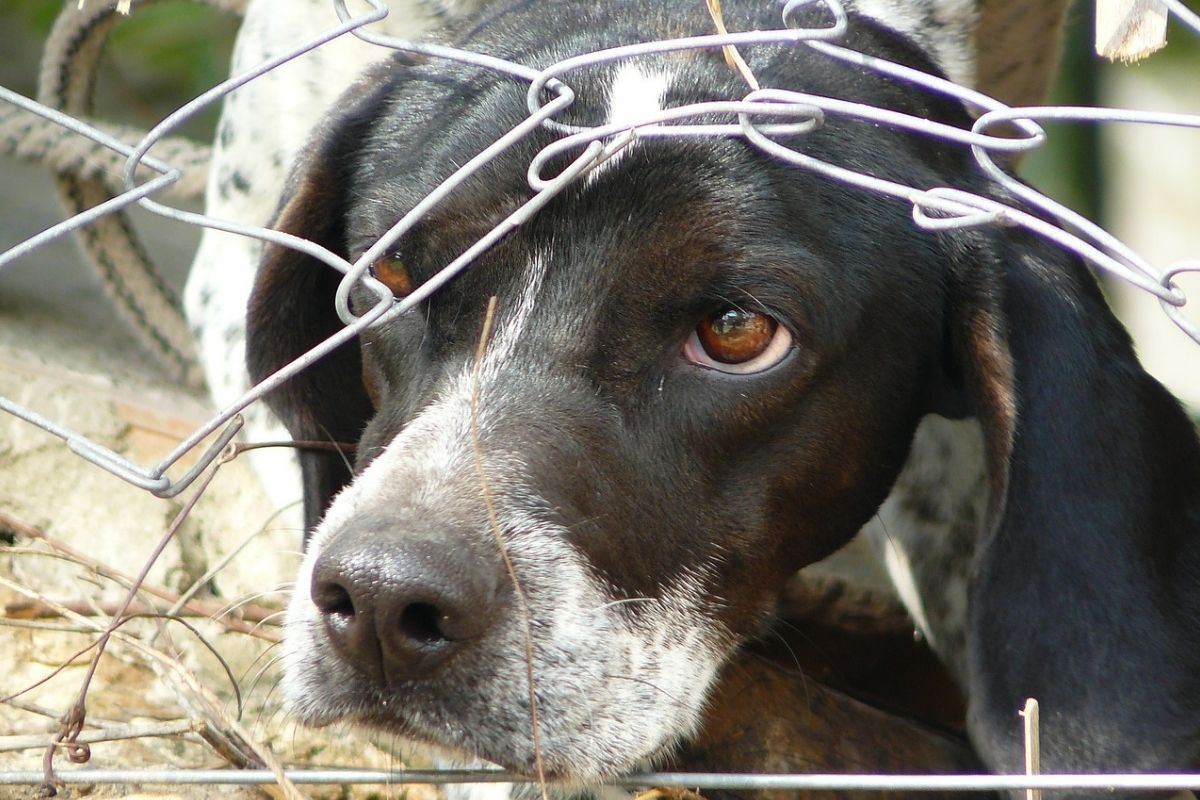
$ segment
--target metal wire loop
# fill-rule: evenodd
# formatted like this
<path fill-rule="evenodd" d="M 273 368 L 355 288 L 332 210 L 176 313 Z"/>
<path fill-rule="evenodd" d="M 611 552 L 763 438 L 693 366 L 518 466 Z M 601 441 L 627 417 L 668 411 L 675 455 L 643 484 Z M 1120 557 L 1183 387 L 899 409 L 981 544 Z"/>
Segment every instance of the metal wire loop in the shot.
<path fill-rule="evenodd" d="M 423 302 L 572 183 L 612 160 L 637 140 L 701 138 L 738 139 L 771 157 L 830 180 L 910 204 L 915 226 L 930 231 L 997 225 L 1022 227 L 1157 297 L 1169 319 L 1199 343 L 1200 329 L 1183 316 L 1187 296 L 1172 278 L 1200 270 L 1192 260 L 1160 271 L 1109 233 L 1010 176 L 996 161 L 1040 147 L 1047 137 L 1039 121 L 1116 122 L 1200 128 L 1200 116 L 1105 109 L 1016 108 L 940 77 L 838 45 L 850 22 L 839 0 L 790 0 L 781 7 L 781 28 L 633 44 L 574 56 L 540 70 L 483 53 L 378 35 L 367 27 L 387 16 L 383 0 L 368 0 L 368 11 L 351 16 L 343 0 L 332 0 L 340 23 L 319 36 L 209 90 L 169 115 L 132 148 L 72 118 L 0 88 L 0 99 L 33 111 L 126 156 L 124 194 L 48 229 L 0 255 L 0 270 L 49 241 L 135 203 L 160 216 L 298 250 L 343 273 L 333 302 L 345 328 L 260 383 L 184 440 L 154 468 L 148 470 L 6 399 L 0 406 L 61 438 L 84 458 L 157 495 L 170 496 L 183 490 L 199 474 L 194 468 L 172 482 L 165 473 L 217 431 L 219 440 L 228 440 L 241 424 L 235 418 L 250 404 L 370 326 L 384 324 Z M 352 262 L 302 237 L 164 206 L 152 197 L 179 178 L 179 171 L 151 156 L 154 145 L 197 112 L 288 61 L 347 34 L 372 44 L 428 58 L 445 59 L 528 82 L 526 118 L 451 174 Z M 803 46 L 831 58 L 961 103 L 981 114 L 969 130 L 899 112 L 777 87 L 755 90 L 739 98 L 669 108 L 630 123 L 566 124 L 558 119 L 577 97 L 567 80 L 575 72 L 688 50 L 756 45 Z M 533 156 L 526 172 L 531 194 L 524 204 L 401 301 L 370 275 L 370 265 L 394 248 L 415 224 L 487 164 L 541 128 L 558 136 Z M 982 169 L 1022 206 L 951 187 L 908 186 L 817 159 L 803 151 L 803 136 L 836 119 L 856 120 L 969 148 Z M 1172 16 L 1200 35 L 1200 19 L 1177 0 L 1165 0 Z M 829 24 L 803 27 L 800 12 L 819 5 Z M 351 309 L 350 296 L 359 284 L 374 300 L 367 309 Z M 160 174 L 137 186 L 135 178 L 140 163 Z M 552 161 L 570 159 L 555 176 L 546 174 Z M 1012 138 L 991 133 L 1001 123 L 1017 134 Z M 210 446 L 198 463 L 208 464 L 216 454 Z"/>

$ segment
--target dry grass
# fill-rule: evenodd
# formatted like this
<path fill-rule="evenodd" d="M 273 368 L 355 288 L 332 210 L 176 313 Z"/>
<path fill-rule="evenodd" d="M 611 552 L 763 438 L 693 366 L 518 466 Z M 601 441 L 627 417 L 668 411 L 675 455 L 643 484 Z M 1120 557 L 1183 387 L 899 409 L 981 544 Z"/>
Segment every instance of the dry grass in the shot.
<path fill-rule="evenodd" d="M 300 729 L 282 717 L 275 695 L 278 672 L 275 664 L 284 592 L 227 600 L 216 599 L 201 585 L 180 592 L 147 579 L 155 560 L 169 546 L 193 507 L 189 502 L 180 511 L 137 576 L 71 545 L 13 513 L 0 511 L 0 527 L 14 543 L 0 548 L 0 760 L 7 769 L 72 769 L 72 761 L 98 768 L 267 768 L 277 772 L 281 780 L 271 788 L 183 787 L 154 795 L 159 797 L 246 796 L 375 796 L 379 787 L 296 789 L 282 775 L 283 766 L 347 766 L 393 769 L 409 766 L 398 741 L 377 741 L 343 730 L 320 732 Z M 436 792 L 424 786 L 384 791 L 384 795 L 432 798 Z M 88 796 L 127 796 L 134 786 L 96 787 Z M 0 788 L 0 797 L 29 797 L 30 787 Z M 193 498 L 200 501 L 210 482 L 203 481 Z M 79 787 L 66 790 L 64 797 L 85 794 Z"/>

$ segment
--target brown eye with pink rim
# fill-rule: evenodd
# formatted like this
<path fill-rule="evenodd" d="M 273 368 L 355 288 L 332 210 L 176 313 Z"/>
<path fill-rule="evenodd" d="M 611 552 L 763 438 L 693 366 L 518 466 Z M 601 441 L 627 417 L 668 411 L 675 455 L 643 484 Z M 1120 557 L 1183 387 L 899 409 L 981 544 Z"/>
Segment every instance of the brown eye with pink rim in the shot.
<path fill-rule="evenodd" d="M 779 363 L 788 353 L 792 344 L 791 333 L 773 318 L 765 314 L 728 306 L 705 318 L 694 330 L 684 344 L 683 354 L 689 361 L 699 366 L 731 374 L 751 374 L 763 371 Z"/>
<path fill-rule="evenodd" d="M 370 271 L 372 276 L 386 286 L 396 298 L 403 298 L 410 294 L 414 288 L 411 277 L 406 264 L 397 254 L 382 256 L 373 263 Z"/>

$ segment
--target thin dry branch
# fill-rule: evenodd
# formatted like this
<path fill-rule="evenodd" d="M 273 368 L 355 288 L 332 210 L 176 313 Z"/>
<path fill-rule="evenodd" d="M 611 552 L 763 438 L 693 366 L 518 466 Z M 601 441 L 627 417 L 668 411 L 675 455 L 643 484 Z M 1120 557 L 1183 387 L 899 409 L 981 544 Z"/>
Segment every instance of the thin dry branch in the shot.
<path fill-rule="evenodd" d="M 490 526 L 511 582 L 524 628 L 527 676 L 530 710 L 531 736 L 534 753 L 535 768 L 543 800 L 549 800 L 542 755 L 535 676 L 533 666 L 533 639 L 531 618 L 528 601 L 511 559 L 500 527 L 490 486 L 484 466 L 479 436 L 477 412 L 480 376 L 495 314 L 497 298 L 493 295 L 489 299 L 477 349 L 472 376 L 472 388 L 470 400 L 470 436 L 475 466 Z"/>
<path fill-rule="evenodd" d="M 175 736 L 190 733 L 198 733 L 205 723 L 194 720 L 183 719 L 165 722 L 126 724 L 82 731 L 79 735 L 79 741 L 91 744 L 103 742 L 150 737 Z M 52 734 L 48 733 L 0 736 L 0 752 L 8 752 L 49 747 L 52 743 Z"/>
<path fill-rule="evenodd" d="M 269 748 L 251 738 L 239 722 L 223 710 L 223 705 L 196 677 L 184 664 L 169 655 L 149 646 L 138 638 L 114 630 L 109 633 L 112 642 L 120 643 L 139 655 L 161 678 L 177 681 L 175 695 L 183 710 L 196 719 L 198 726 L 195 731 L 217 754 L 234 766 L 241 768 L 257 768 L 265 766 L 274 772 L 278 780 L 280 793 L 291 800 L 299 800 L 303 797 L 283 772 L 282 766 Z M 93 618 L 77 614 L 68 608 L 56 606 L 54 610 L 60 615 L 98 634 L 102 634 L 109 628 Z M 33 595 L 33 591 L 0 578 L 1 583 L 27 596 Z M 36 713 L 50 713 L 46 709 L 29 708 Z M 14 700 L 6 700 L 8 704 L 23 707 Z M 41 598 L 45 602 L 53 605 L 53 601 Z"/>
<path fill-rule="evenodd" d="M 134 584 L 134 577 L 129 574 L 102 562 L 83 552 L 75 549 L 48 533 L 8 512 L 0 511 L 0 529 L 7 529 L 23 537 L 43 542 L 57 553 L 90 570 L 98 576 L 114 581 L 127 588 Z M 177 602 L 178 595 L 156 585 L 143 582 L 140 587 L 141 591 L 168 602 Z"/>
<path fill-rule="evenodd" d="M 75 700 L 64 715 L 62 721 L 62 728 L 44 754 L 43 765 L 45 776 L 42 792 L 51 796 L 55 795 L 54 757 L 60 748 L 65 750 L 69 759 L 75 763 L 86 763 L 90 758 L 90 749 L 87 744 L 78 741 L 87 717 L 86 702 L 91 683 L 111 636 L 126 619 L 129 607 L 134 602 L 138 591 L 153 565 L 171 541 L 198 501 L 205 492 L 226 459 L 219 459 L 198 483 L 197 487 L 171 523 L 133 581 L 123 601 L 96 643 L 94 653 Z"/>
<path fill-rule="evenodd" d="M 137 590 L 171 605 L 169 609 L 155 607 L 152 603 L 132 603 L 133 613 L 203 617 L 219 623 L 232 632 L 243 633 L 274 643 L 279 641 L 279 635 L 259 629 L 262 624 L 271 624 L 271 617 L 282 609 L 253 604 L 241 605 L 214 604 L 195 600 L 185 600 L 179 594 L 143 580 Z M 87 569 L 97 575 L 129 588 L 135 584 L 134 577 L 69 546 L 48 533 L 7 512 L 0 511 L 0 527 L 5 527 L 26 538 L 42 541 L 58 555 Z M 35 599 L 5 605 L 5 616 L 12 619 L 38 619 L 60 616 L 45 604 Z M 73 601 L 64 601 L 58 604 L 84 615 L 93 615 L 97 613 L 115 614 L 116 605 L 111 603 L 85 603 Z"/>
<path fill-rule="evenodd" d="M 92 660 L 75 701 L 62 718 L 62 726 L 42 756 L 45 779 L 41 793 L 51 796 L 57 793 L 53 768 L 54 756 L 60 748 L 66 750 L 69 758 L 76 763 L 86 762 L 90 756 L 88 744 L 80 739 L 86 719 L 86 700 L 91 681 L 108 642 L 116 636 L 118 626 L 128 619 L 129 610 L 150 569 L 209 486 L 222 465 L 236 454 L 230 450 L 206 473 L 164 534 L 158 545 L 144 564 L 140 574 L 132 579 L 127 595 L 107 626 L 102 627 Z M 227 757 L 233 755 L 243 762 L 250 760 L 238 745 L 243 744 L 253 755 L 253 759 L 273 772 L 284 795 L 298 800 L 302 796 L 284 773 L 278 760 L 268 748 L 250 738 L 238 721 L 224 712 L 221 706 L 182 664 L 130 637 L 124 638 L 145 655 L 183 681 L 203 710 L 202 716 L 223 734 L 211 739 L 202 731 L 196 731 Z M 30 526 L 22 524 L 17 532 L 39 538 L 61 551 L 61 543 L 52 543 Z M 73 620 L 85 621 L 89 618 L 57 606 L 59 613 Z M 10 523 L 15 520 L 0 518 L 0 524 Z M 81 554 L 83 563 L 95 561 Z"/>
<path fill-rule="evenodd" d="M 232 607 L 222 604 L 194 601 L 186 603 L 176 611 L 158 607 L 150 603 L 135 601 L 126 607 L 126 614 L 132 616 L 193 617 L 217 622 L 229 631 L 247 634 L 271 643 L 277 643 L 282 639 L 277 632 L 262 629 L 261 625 L 274 625 L 282 610 L 252 604 Z M 62 616 L 56 608 L 65 608 L 83 616 L 114 616 L 122 605 L 116 601 L 99 601 L 59 600 L 52 604 L 37 598 L 7 603 L 4 608 L 4 617 L 15 620 L 31 620 L 55 618 Z"/>
<path fill-rule="evenodd" d="M 194 719 L 189 728 L 229 762 L 239 767 L 266 766 L 277 778 L 278 792 L 289 799 L 303 797 L 283 772 L 282 765 L 265 744 L 255 741 L 181 662 L 133 637 L 118 633 L 119 626 L 143 612 L 162 618 L 164 613 L 138 598 L 139 592 L 176 605 L 181 612 L 211 618 L 223 610 L 144 583 L 147 573 L 207 489 L 220 467 L 241 452 L 231 447 L 208 471 L 172 522 L 137 576 L 130 576 L 75 549 L 10 513 L 0 511 L 0 527 L 48 545 L 55 555 L 76 562 L 98 576 L 122 584 L 129 590 L 123 601 L 105 609 L 89 602 L 72 608 L 16 586 L 30 601 L 8 608 L 9 613 L 26 616 L 54 615 L 63 617 L 100 636 L 87 648 L 96 650 L 74 703 L 61 718 L 61 727 L 51 738 L 38 738 L 46 749 L 42 764 L 46 775 L 42 795 L 56 795 L 52 760 L 59 749 L 66 750 L 71 761 L 84 762 L 90 757 L 89 742 L 95 740 L 92 732 L 83 730 L 87 717 L 85 700 L 99 660 L 109 640 L 126 644 L 142 655 L 161 677 L 180 681 L 188 691 L 176 693 Z M 238 620 L 223 620 L 226 627 L 271 641 L 278 639 L 242 623 L 248 612 L 241 606 Z M 262 625 L 277 610 L 252 608 L 248 611 Z M 211 652 L 212 648 L 184 619 L 171 618 L 193 631 Z M 92 617 L 102 613 L 110 615 L 106 625 Z"/>

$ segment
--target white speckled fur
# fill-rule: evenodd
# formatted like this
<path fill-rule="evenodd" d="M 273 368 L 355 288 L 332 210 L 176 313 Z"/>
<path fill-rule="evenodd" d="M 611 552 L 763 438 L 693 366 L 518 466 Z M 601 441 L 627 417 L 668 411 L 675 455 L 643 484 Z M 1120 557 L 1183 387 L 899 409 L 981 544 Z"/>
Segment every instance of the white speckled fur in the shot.
<path fill-rule="evenodd" d="M 889 496 L 863 532 L 888 570 L 892 583 L 933 649 L 959 679 L 965 676 L 968 581 L 972 554 L 985 513 L 988 496 L 981 428 L 975 420 L 954 421 L 930 415 L 918 427 L 907 462 Z"/>
<path fill-rule="evenodd" d="M 245 85 L 227 99 L 222 112 L 206 197 L 206 211 L 215 217 L 257 226 L 267 226 L 275 212 L 292 162 L 318 120 L 364 68 L 387 54 L 385 50 L 346 35 Z M 227 407 L 249 388 L 245 367 L 245 308 L 262 247 L 259 241 L 218 231 L 205 230 L 185 290 L 185 311 L 197 337 L 199 356 L 216 406 Z M 953 80 L 973 84 L 973 32 L 978 19 L 977 0 L 853 0 L 853 7 L 912 37 L 933 54 Z M 234 51 L 231 75 L 240 73 L 338 24 L 329 0 L 251 0 Z M 611 121 L 633 121 L 660 108 L 668 77 L 629 64 L 621 67 L 610 98 Z M 390 0 L 390 15 L 375 27 L 404 38 L 419 38 L 441 18 L 470 13 L 487 0 Z M 290 509 L 284 523 L 300 529 L 299 472 L 295 457 L 286 450 L 272 449 L 251 453 L 252 462 L 277 508 Z M 261 403 L 247 410 L 246 437 L 253 440 L 278 440 L 290 437 Z"/>
<path fill-rule="evenodd" d="M 206 194 L 206 213 L 217 218 L 255 226 L 268 226 L 276 211 L 292 162 L 332 103 L 368 65 L 386 56 L 389 51 L 347 35 L 331 42 L 246 84 L 226 99 L 220 119 Z M 197 337 L 199 355 L 212 398 L 217 407 L 227 407 L 250 388 L 245 366 L 245 312 L 262 248 L 260 241 L 206 228 L 185 288 L 185 311 Z M 231 75 L 240 74 L 340 24 L 330 0 L 254 0 L 248 6 L 232 57 Z M 268 449 L 251 453 L 252 463 L 276 506 L 287 513 L 282 523 L 301 530 L 299 465 L 288 450 Z M 393 35 L 415 39 L 434 25 L 440 12 L 455 13 L 474 4 L 450 1 L 442 6 L 421 0 L 390 0 L 390 15 L 375 27 Z M 246 438 L 258 441 L 291 439 L 283 427 L 260 403 L 247 410 Z"/>
<path fill-rule="evenodd" d="M 976 86 L 975 34 L 979 21 L 979 0 L 846 0 L 847 6 L 888 26 L 910 37 L 928 53 L 952 81 L 964 86 Z"/>

